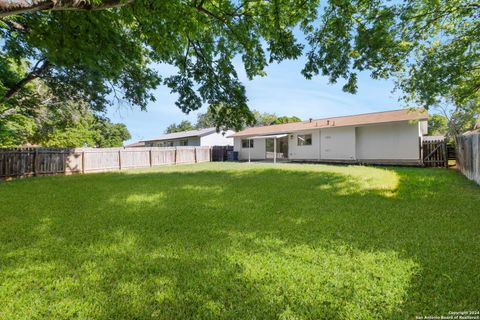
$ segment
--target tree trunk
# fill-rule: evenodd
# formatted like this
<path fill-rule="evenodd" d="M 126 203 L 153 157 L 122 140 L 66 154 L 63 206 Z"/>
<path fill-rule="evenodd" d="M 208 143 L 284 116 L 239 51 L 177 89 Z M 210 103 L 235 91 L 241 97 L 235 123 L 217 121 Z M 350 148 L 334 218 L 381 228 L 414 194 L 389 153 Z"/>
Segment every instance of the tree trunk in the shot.
<path fill-rule="evenodd" d="M 37 78 L 45 71 L 51 67 L 51 65 L 49 61 L 48 60 L 44 60 L 42 65 L 38 68 L 36 67 L 22 79 L 10 88 L 7 92 L 4 97 L 1 98 L 0 102 L 4 102 L 6 101 L 16 94 L 28 83 L 33 80 Z"/>
<path fill-rule="evenodd" d="M 121 7 L 134 2 L 134 0 L 105 0 L 98 4 L 94 4 L 91 0 L 87 1 L 83 0 L 13 0 L 0 0 L 0 18 L 11 15 L 27 13 L 42 10 L 61 10 L 65 11 L 69 10 L 82 11 L 88 11 L 101 10 L 118 7 Z"/>

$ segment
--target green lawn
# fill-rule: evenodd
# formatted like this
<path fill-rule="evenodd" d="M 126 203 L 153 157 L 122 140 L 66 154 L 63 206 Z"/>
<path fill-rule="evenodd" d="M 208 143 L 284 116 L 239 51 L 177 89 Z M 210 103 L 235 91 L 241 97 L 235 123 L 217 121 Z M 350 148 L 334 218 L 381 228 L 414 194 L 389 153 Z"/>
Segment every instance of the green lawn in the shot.
<path fill-rule="evenodd" d="M 410 319 L 422 315 L 446 315 L 449 311 L 480 310 L 480 188 L 453 170 L 410 168 L 381 168 L 356 166 L 237 164 L 206 163 L 206 164 L 165 167 L 156 170 L 63 177 L 43 177 L 0 183 L 0 319 L 395 319 Z"/>

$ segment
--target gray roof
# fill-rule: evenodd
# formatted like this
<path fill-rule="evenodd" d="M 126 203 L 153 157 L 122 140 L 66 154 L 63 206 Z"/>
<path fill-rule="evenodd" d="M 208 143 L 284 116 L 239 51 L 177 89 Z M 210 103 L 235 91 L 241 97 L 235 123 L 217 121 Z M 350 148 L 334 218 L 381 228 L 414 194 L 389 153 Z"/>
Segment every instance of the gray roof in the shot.
<path fill-rule="evenodd" d="M 124 146 L 125 148 L 138 147 L 144 147 L 145 145 L 146 144 L 142 141 L 137 141 L 139 142 L 135 142 Z"/>
<path fill-rule="evenodd" d="M 183 138 L 192 137 L 203 136 L 216 132 L 216 128 L 212 127 L 213 128 L 208 128 L 196 130 L 185 131 L 167 134 L 165 134 L 156 138 L 152 139 L 144 140 L 145 141 L 155 141 L 170 140 Z"/>

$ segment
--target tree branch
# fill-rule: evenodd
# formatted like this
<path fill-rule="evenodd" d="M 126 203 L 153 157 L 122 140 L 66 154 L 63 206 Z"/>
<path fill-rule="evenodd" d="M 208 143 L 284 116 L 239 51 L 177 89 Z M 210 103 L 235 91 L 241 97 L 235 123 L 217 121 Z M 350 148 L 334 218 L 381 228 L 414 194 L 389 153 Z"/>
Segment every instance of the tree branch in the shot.
<path fill-rule="evenodd" d="M 44 59 L 38 61 L 32 71 L 30 72 L 22 79 L 10 88 L 7 92 L 4 97 L 1 98 L 0 102 L 2 103 L 6 101 L 15 95 L 27 84 L 31 81 L 39 77 L 40 75 L 51 67 L 51 63 L 48 60 Z M 43 60 L 43 63 L 40 67 L 39 65 Z"/>
<path fill-rule="evenodd" d="M 10 30 L 23 31 L 30 32 L 30 29 L 24 25 L 16 21 L 8 19 L 4 19 L 0 18 L 0 21 L 6 24 L 7 26 Z"/>
<path fill-rule="evenodd" d="M 93 4 L 91 0 L 17 0 L 0 0 L 0 17 L 5 17 L 11 15 L 28 13 L 42 10 L 57 11 L 91 11 L 102 10 L 124 6 L 133 3 L 135 0 L 105 0 L 98 4 Z"/>

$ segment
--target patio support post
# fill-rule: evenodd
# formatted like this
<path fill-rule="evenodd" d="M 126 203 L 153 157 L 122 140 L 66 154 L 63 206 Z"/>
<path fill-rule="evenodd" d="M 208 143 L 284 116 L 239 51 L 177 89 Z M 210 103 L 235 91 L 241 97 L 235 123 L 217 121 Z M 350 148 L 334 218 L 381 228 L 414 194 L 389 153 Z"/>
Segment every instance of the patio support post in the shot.
<path fill-rule="evenodd" d="M 251 140 L 249 137 L 248 142 L 248 162 L 250 163 L 251 158 L 250 154 L 251 150 Z"/>
<path fill-rule="evenodd" d="M 276 146 L 277 139 L 275 136 L 274 139 L 274 165 L 276 162 L 277 153 Z"/>

